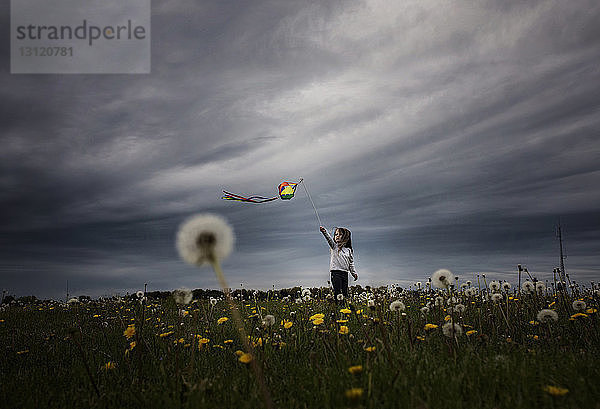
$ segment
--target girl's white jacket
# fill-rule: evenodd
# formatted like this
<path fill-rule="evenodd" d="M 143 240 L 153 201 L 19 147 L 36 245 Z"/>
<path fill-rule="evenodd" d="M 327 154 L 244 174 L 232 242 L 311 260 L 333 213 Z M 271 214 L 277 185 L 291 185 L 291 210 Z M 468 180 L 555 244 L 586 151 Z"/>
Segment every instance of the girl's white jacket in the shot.
<path fill-rule="evenodd" d="M 353 253 L 351 249 L 346 247 L 341 248 L 336 244 L 327 231 L 324 231 L 323 233 L 330 247 L 330 251 L 331 255 L 330 260 L 330 270 L 339 270 L 348 272 L 352 274 L 356 274 L 356 272 L 353 257 Z"/>

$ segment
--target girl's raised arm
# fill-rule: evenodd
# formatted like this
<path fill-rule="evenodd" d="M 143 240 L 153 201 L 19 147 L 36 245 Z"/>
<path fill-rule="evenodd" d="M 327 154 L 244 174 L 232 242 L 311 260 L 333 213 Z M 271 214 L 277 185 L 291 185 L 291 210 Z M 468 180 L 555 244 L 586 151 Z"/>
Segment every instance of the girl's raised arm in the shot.
<path fill-rule="evenodd" d="M 320 226 L 320 230 L 326 239 L 330 247 L 333 249 L 335 248 L 335 244 L 333 240 L 329 234 L 324 226 Z"/>

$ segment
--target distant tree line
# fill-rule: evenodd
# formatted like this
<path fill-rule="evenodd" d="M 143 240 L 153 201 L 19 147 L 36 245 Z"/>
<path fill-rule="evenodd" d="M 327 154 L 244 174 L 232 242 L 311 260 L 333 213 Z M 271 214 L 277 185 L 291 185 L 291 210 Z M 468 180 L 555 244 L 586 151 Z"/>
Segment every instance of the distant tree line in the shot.
<path fill-rule="evenodd" d="M 303 288 L 299 286 L 289 288 L 285 288 L 276 290 L 267 290 L 237 289 L 232 291 L 232 296 L 236 299 L 264 301 L 270 299 L 281 299 L 287 297 L 292 300 L 302 297 L 302 290 L 310 290 L 310 297 L 323 297 L 331 293 L 331 289 L 327 287 L 311 288 Z M 9 304 L 15 302 L 23 304 L 35 304 L 48 302 L 54 300 L 40 300 L 34 295 L 18 297 L 3 294 L 0 304 Z M 224 298 L 223 291 L 214 289 L 192 289 L 194 299 Z M 144 294 L 150 299 L 162 300 L 172 296 L 172 291 L 151 291 Z M 359 294 L 365 291 L 376 292 L 381 292 L 385 291 L 387 287 L 372 288 L 368 285 L 364 289 L 359 285 L 350 287 L 350 293 Z M 136 293 L 128 294 L 123 297 L 99 297 L 98 300 L 123 298 L 129 300 L 138 298 Z M 81 295 L 76 297 L 80 303 L 95 301 L 89 295 Z"/>

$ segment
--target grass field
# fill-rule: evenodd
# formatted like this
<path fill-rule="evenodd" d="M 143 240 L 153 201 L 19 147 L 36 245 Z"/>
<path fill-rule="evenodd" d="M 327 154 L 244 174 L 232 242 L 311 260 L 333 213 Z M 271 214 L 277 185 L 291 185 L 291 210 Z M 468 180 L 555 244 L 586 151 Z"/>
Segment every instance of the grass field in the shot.
<path fill-rule="evenodd" d="M 558 296 L 546 290 L 525 294 L 510 290 L 473 289 L 464 288 L 452 292 L 415 289 L 380 288 L 368 291 L 354 289 L 348 299 L 335 302 L 327 289 L 307 289 L 284 299 L 279 292 L 270 292 L 235 300 L 250 343 L 249 348 L 240 338 L 229 305 L 224 300 L 194 299 L 185 305 L 186 299 L 139 297 L 66 303 L 49 302 L 3 304 L 0 314 L 0 338 L 3 349 L 0 361 L 0 400 L 2 408 L 131 408 L 262 408 L 267 406 L 261 383 L 277 408 L 313 408 L 346 407 L 381 408 L 600 408 L 600 338 L 598 316 L 598 293 L 593 287 Z M 557 313 L 556 322 L 552 313 L 537 314 L 546 308 Z"/>

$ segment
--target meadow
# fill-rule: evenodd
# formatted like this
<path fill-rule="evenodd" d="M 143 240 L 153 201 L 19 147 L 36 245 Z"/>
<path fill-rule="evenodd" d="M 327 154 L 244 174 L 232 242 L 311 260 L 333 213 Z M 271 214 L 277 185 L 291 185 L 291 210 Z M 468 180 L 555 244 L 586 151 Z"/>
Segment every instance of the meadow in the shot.
<path fill-rule="evenodd" d="M 82 301 L 15 301 L 0 308 L 0 338 L 3 349 L 0 364 L 0 401 L 3 408 L 292 408 L 582 408 L 600 408 L 598 381 L 600 377 L 600 341 L 598 314 L 599 290 L 592 286 L 557 290 L 534 283 L 516 290 L 503 282 L 457 284 L 441 290 L 419 285 L 404 289 L 394 286 L 373 289 L 351 288 L 349 297 L 336 301 L 328 288 L 297 289 L 293 291 L 233 292 L 233 302 L 241 317 L 248 342 L 242 342 L 231 308 L 223 297 L 208 297 L 182 290 L 166 298 L 142 293 L 125 297 Z M 273 403 L 265 401 L 266 392 Z"/>

